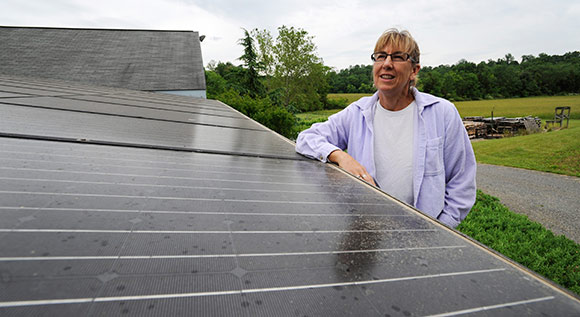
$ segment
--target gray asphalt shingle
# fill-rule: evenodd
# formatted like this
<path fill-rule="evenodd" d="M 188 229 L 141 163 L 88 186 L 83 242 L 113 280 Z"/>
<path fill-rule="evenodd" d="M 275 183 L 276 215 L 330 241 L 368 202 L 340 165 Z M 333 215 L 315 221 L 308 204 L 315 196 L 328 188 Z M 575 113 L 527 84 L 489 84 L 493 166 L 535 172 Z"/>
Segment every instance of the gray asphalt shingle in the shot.
<path fill-rule="evenodd" d="M 199 36 L 198 32 L 187 31 L 96 29 L 45 28 L 27 27 L 0 27 L 0 42 L 2 46 L 0 53 L 0 74 L 65 80 L 105 86 L 149 91 L 162 90 L 205 90 L 205 81 Z"/>

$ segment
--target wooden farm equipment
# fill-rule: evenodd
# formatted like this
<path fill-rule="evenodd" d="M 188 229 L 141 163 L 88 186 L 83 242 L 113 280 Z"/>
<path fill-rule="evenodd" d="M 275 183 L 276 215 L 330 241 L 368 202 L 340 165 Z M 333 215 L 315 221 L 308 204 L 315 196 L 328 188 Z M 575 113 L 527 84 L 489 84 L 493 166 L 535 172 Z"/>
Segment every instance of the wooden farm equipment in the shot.
<path fill-rule="evenodd" d="M 541 125 L 541 121 L 539 118 L 530 116 L 513 118 L 499 117 L 488 117 L 475 116 L 471 117 L 465 117 L 463 122 L 470 138 L 496 138 L 506 136 L 513 136 L 521 130 L 524 130 L 530 133 L 539 132 Z"/>
<path fill-rule="evenodd" d="M 551 123 L 553 128 L 557 124 L 559 124 L 559 128 L 562 128 L 563 122 L 566 119 L 566 123 L 565 128 L 568 128 L 569 119 L 570 115 L 570 108 L 571 107 L 568 106 L 564 107 L 556 107 L 555 110 L 554 120 L 547 120 L 545 126 L 546 130 L 549 126 Z"/>

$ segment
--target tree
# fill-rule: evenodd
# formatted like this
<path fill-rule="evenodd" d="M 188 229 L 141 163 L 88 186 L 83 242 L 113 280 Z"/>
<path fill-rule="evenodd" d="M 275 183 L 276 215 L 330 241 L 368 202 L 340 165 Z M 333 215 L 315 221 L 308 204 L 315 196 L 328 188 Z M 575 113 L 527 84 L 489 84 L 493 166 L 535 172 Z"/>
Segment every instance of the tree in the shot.
<path fill-rule="evenodd" d="M 445 73 L 443 76 L 441 91 L 443 96 L 444 97 L 451 100 L 457 100 L 458 98 L 456 90 L 456 88 L 461 79 L 460 77 L 455 71 L 451 70 L 451 71 Z"/>
<path fill-rule="evenodd" d="M 211 99 L 216 98 L 220 94 L 225 93 L 227 86 L 227 81 L 217 73 L 211 70 L 206 70 L 205 73 L 206 83 L 207 97 Z"/>
<path fill-rule="evenodd" d="M 457 96 L 462 99 L 470 99 L 472 100 L 477 99 L 481 99 L 482 97 L 481 87 L 476 74 L 472 72 L 468 72 L 460 74 L 460 80 L 457 84 L 456 90 Z"/>
<path fill-rule="evenodd" d="M 326 74 L 330 69 L 324 66 L 321 59 L 316 54 L 316 47 L 311 36 L 305 30 L 297 28 L 283 26 L 278 28 L 278 35 L 275 41 L 267 30 L 260 31 L 255 30 L 253 34 L 258 38 L 259 48 L 259 61 L 262 65 L 265 73 L 271 72 L 272 77 L 268 79 L 268 89 L 274 93 L 282 106 L 294 112 L 317 110 L 323 107 L 328 89 Z"/>
<path fill-rule="evenodd" d="M 240 66 L 236 66 L 229 62 L 226 63 L 220 62 L 212 65 L 208 65 L 208 68 L 213 68 L 213 71 L 226 81 L 226 88 L 234 90 L 240 94 L 245 94 L 249 93 L 245 85 L 243 85 L 246 77 L 246 70 Z"/>
<path fill-rule="evenodd" d="M 258 63 L 259 69 L 262 74 L 266 76 L 272 76 L 273 74 L 274 63 L 273 50 L 273 39 L 269 31 L 265 30 L 258 30 L 257 28 L 251 31 L 252 36 L 257 43 L 257 51 Z"/>
<path fill-rule="evenodd" d="M 345 69 L 341 70 L 337 73 L 336 71 L 329 71 L 327 75 L 327 80 L 330 86 L 330 92 L 337 93 L 341 92 L 370 93 L 374 92 L 372 73 L 372 65 L 355 65 Z"/>
<path fill-rule="evenodd" d="M 510 53 L 509 53 L 505 55 L 505 60 L 507 64 L 515 64 L 513 63 L 517 64 L 517 61 L 516 61 L 514 56 Z"/>
<path fill-rule="evenodd" d="M 497 88 L 502 98 L 520 97 L 522 85 L 521 84 L 518 65 L 512 64 L 498 64 L 493 68 L 494 76 L 495 74 Z"/>
<path fill-rule="evenodd" d="M 417 84 L 417 88 L 422 91 L 428 93 L 435 95 L 442 96 L 442 76 L 440 72 L 436 71 L 428 71 L 423 68 L 419 74 L 419 78 Z"/>
<path fill-rule="evenodd" d="M 244 37 L 239 40 L 239 44 L 244 47 L 244 53 L 239 59 L 243 61 L 247 71 L 245 73 L 244 84 L 249 93 L 253 97 L 258 96 L 263 94 L 263 86 L 259 79 L 258 70 L 258 57 L 255 50 L 254 44 L 254 40 L 246 29 L 242 29 L 244 30 Z"/>

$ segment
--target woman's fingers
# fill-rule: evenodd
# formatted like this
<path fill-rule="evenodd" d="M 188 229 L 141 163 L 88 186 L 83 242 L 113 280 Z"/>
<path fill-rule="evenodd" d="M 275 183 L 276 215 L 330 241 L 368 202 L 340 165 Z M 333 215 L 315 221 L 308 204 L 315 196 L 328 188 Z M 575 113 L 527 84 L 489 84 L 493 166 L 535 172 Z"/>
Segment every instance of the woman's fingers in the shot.
<path fill-rule="evenodd" d="M 359 178 L 373 185 L 374 186 L 376 186 L 376 183 L 375 183 L 373 178 L 365 172 L 359 176 Z"/>
<path fill-rule="evenodd" d="M 347 153 L 343 151 L 336 150 L 331 153 L 328 157 L 329 160 L 336 163 L 343 169 L 361 179 L 375 186 L 376 185 L 373 179 L 362 165 L 351 156 Z"/>

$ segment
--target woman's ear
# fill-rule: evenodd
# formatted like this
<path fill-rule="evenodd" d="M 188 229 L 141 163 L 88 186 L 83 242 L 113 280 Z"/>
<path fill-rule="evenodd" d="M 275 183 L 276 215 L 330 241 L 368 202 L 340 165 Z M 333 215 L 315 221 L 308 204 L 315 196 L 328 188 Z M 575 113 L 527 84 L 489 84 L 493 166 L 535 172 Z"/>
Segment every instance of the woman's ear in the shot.
<path fill-rule="evenodd" d="M 419 72 L 421 67 L 420 68 L 420 64 L 415 64 L 414 66 L 413 64 L 412 74 L 411 72 L 410 80 L 415 80 L 418 75 Z"/>

